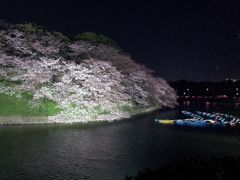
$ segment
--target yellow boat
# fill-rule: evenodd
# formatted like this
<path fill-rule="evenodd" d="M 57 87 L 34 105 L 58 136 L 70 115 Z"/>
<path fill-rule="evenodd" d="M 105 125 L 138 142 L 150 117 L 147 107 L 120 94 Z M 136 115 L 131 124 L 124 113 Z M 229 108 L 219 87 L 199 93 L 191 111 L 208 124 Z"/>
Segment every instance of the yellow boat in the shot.
<path fill-rule="evenodd" d="M 160 123 L 161 124 L 169 125 L 173 125 L 175 121 L 175 120 L 166 119 L 164 120 L 154 120 Z"/>

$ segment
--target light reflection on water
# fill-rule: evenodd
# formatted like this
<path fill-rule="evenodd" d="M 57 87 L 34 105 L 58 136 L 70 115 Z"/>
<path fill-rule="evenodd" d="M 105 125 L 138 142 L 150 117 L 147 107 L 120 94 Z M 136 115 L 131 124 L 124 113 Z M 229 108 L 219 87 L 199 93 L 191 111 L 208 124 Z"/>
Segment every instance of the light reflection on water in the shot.
<path fill-rule="evenodd" d="M 143 168 L 147 167 L 152 168 L 157 167 L 171 160 L 188 156 L 206 157 L 207 156 L 240 155 L 240 137 L 238 133 L 213 131 L 187 128 L 167 127 L 158 125 L 153 122 L 154 118 L 171 119 L 177 118 L 179 114 L 177 110 L 172 110 L 153 113 L 126 121 L 119 122 L 90 127 L 83 127 L 80 125 L 42 126 L 4 126 L 0 127 L 0 179 L 85 179 L 98 180 L 115 179 L 124 179 L 125 175 L 133 175 Z"/>
<path fill-rule="evenodd" d="M 202 102 L 188 101 L 182 101 L 181 103 L 180 101 L 180 106 L 185 109 L 199 110 L 200 109 L 208 111 L 220 111 L 227 112 L 236 111 L 236 110 L 240 111 L 240 103 L 235 103 L 217 102 L 212 102 L 206 101 Z"/>

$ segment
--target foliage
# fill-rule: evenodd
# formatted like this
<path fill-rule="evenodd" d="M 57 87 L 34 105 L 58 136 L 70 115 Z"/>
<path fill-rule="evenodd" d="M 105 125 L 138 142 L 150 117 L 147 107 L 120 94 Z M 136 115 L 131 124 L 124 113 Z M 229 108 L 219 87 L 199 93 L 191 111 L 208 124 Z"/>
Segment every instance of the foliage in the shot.
<path fill-rule="evenodd" d="M 45 27 L 41 26 L 37 26 L 36 24 L 32 23 L 24 23 L 22 24 L 18 24 L 16 25 L 19 30 L 27 33 L 34 34 L 43 34 L 47 31 Z"/>
<path fill-rule="evenodd" d="M 70 59 L 71 59 L 71 53 L 73 53 L 73 52 L 70 48 L 69 46 L 64 46 L 60 49 L 59 50 L 59 55 L 60 55 L 67 60 Z"/>
<path fill-rule="evenodd" d="M 128 105 L 122 106 L 123 111 L 125 112 L 132 113 L 138 112 L 143 108 L 141 106 L 135 103 L 134 103 L 130 106 Z"/>
<path fill-rule="evenodd" d="M 51 33 L 55 36 L 55 37 L 63 42 L 70 42 L 70 39 L 62 33 L 60 32 L 55 31 Z"/>
<path fill-rule="evenodd" d="M 97 114 L 100 115 L 106 115 L 112 113 L 108 110 L 104 109 L 100 106 L 96 106 L 95 109 L 96 112 L 97 110 Z"/>
<path fill-rule="evenodd" d="M 226 157 L 221 158 L 210 158 L 202 160 L 194 158 L 184 159 L 180 161 L 170 163 L 155 170 L 145 169 L 137 174 L 135 177 L 131 177 L 127 176 L 124 180 L 148 180 L 152 179 L 175 180 L 180 180 L 187 179 L 202 180 L 206 179 L 217 180 L 236 180 L 240 179 L 239 169 L 240 167 L 240 158 Z"/>
<path fill-rule="evenodd" d="M 88 41 L 94 43 L 99 43 L 111 45 L 115 47 L 118 47 L 117 43 L 109 37 L 105 35 L 101 34 L 97 34 L 94 32 L 84 32 L 86 33 L 81 33 L 75 36 L 76 41 L 77 40 L 81 40 Z"/>

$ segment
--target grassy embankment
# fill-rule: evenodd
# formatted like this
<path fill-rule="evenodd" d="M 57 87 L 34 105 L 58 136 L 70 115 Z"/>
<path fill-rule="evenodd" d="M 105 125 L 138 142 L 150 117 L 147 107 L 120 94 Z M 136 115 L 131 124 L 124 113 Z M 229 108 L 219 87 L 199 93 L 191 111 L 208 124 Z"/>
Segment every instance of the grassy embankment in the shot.
<path fill-rule="evenodd" d="M 9 120 L 10 119 L 6 117 L 21 117 L 23 122 L 29 122 L 31 118 L 35 121 L 43 121 L 37 119 L 45 117 L 46 120 L 48 116 L 56 115 L 61 112 L 61 108 L 59 108 L 57 103 L 51 100 L 45 98 L 40 102 L 36 105 L 33 105 L 33 94 L 29 92 L 23 92 L 19 95 L 9 95 L 5 93 L 0 93 L 0 123 L 5 124 L 5 122 L 10 123 L 8 122 L 12 121 L 13 124 L 19 118 L 13 118 L 13 120 Z M 121 111 L 129 113 L 131 115 L 135 115 L 141 113 L 150 111 L 157 108 L 155 107 L 145 109 L 134 103 L 133 106 L 120 106 Z M 112 113 L 108 110 L 104 109 L 99 106 L 92 108 L 88 108 L 82 104 L 81 108 L 83 112 L 84 111 L 93 115 L 93 119 L 97 119 L 97 116 L 102 115 L 107 115 Z M 3 79 L 0 82 L 0 87 L 9 87 L 16 88 L 16 85 L 18 85 L 22 82 Z M 74 110 L 77 106 L 73 103 L 69 108 Z M 78 115 L 81 116 L 81 113 Z"/>
<path fill-rule="evenodd" d="M 40 104 L 36 106 L 31 106 L 32 97 L 34 97 L 30 94 L 25 92 L 26 93 L 22 93 L 20 98 L 15 95 L 9 95 L 1 93 L 0 94 L 0 116 L 48 116 L 56 114 L 62 110 L 56 106 L 58 105 L 53 101 L 44 98 Z"/>
<path fill-rule="evenodd" d="M 30 92 L 22 92 L 20 98 L 16 95 L 9 95 L 5 93 L 0 93 L 0 116 L 48 116 L 56 114 L 60 112 L 61 110 L 54 101 L 47 99 L 43 99 L 37 106 L 33 106 L 32 102 L 33 96 Z M 22 82 L 16 81 L 14 81 L 3 79 L 1 80 L 0 81 L 0 87 L 13 87 L 13 89 L 15 85 L 18 85 Z"/>

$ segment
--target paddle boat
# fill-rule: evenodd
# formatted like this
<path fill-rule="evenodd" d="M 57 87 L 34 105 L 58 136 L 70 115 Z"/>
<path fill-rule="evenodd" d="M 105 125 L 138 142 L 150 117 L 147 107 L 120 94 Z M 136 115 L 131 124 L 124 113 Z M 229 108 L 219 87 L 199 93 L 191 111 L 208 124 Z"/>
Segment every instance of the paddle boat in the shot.
<path fill-rule="evenodd" d="M 195 119 L 203 120 L 203 117 L 200 116 L 194 113 L 187 111 L 182 111 L 181 110 L 182 114 L 186 115 Z"/>
<path fill-rule="evenodd" d="M 215 113 L 213 114 L 215 114 L 222 117 L 227 120 L 231 121 L 233 119 L 238 117 L 228 114 L 222 113 L 213 112 Z"/>
<path fill-rule="evenodd" d="M 226 127 L 227 125 L 225 123 L 217 122 L 210 120 L 205 120 L 189 119 L 180 119 L 176 120 L 157 120 L 155 121 L 161 124 L 168 125 L 172 125 L 186 127 L 202 127 L 200 128 L 209 127 Z"/>
<path fill-rule="evenodd" d="M 159 119 L 155 119 L 155 122 L 157 122 L 161 124 L 168 125 L 173 125 L 175 122 L 175 120 L 165 119 L 161 120 Z"/>
<path fill-rule="evenodd" d="M 206 121 L 200 120 L 176 120 L 175 123 L 177 126 L 181 126 L 194 127 L 209 127 L 210 123 Z"/>
<path fill-rule="evenodd" d="M 204 117 L 211 118 L 209 119 L 214 119 L 216 121 L 222 121 L 220 122 L 226 121 L 226 118 L 224 118 L 217 114 L 215 114 L 204 112 L 196 111 L 196 113 Z"/>

